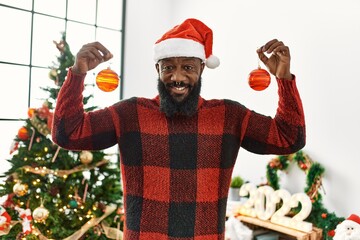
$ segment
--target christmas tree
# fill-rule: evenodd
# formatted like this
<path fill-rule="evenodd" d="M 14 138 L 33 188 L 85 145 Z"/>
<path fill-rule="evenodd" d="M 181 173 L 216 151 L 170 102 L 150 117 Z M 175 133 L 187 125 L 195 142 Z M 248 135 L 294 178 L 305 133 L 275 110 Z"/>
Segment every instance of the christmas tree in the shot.
<path fill-rule="evenodd" d="M 14 139 L 10 154 L 10 169 L 2 176 L 5 180 L 0 186 L 0 194 L 5 200 L 0 208 L 0 239 L 120 239 L 122 224 L 122 193 L 120 181 L 120 169 L 116 159 L 102 151 L 69 151 L 61 148 L 51 141 L 51 126 L 53 111 L 58 93 L 66 78 L 68 69 L 74 62 L 74 57 L 66 40 L 66 34 L 63 34 L 60 42 L 53 41 L 60 52 L 58 60 L 50 70 L 49 78 L 54 81 L 54 87 L 41 88 L 50 94 L 41 107 L 28 109 L 28 117 Z M 88 102 L 92 95 L 84 96 L 84 105 L 87 111 L 95 109 L 96 107 L 87 107 Z"/>

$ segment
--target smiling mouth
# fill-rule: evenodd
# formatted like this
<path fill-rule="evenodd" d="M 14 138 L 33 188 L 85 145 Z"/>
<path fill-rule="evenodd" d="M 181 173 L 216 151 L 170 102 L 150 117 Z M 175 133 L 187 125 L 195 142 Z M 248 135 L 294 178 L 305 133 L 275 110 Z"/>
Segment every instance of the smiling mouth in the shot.
<path fill-rule="evenodd" d="M 187 90 L 189 88 L 189 84 L 185 84 L 184 82 L 173 82 L 168 84 L 167 83 L 167 87 L 171 89 L 175 94 L 184 94 Z"/>
<path fill-rule="evenodd" d="M 178 81 L 180 82 L 175 82 L 167 83 L 166 86 L 170 95 L 178 102 L 179 102 L 185 99 L 188 95 L 190 93 L 191 85 Z"/>

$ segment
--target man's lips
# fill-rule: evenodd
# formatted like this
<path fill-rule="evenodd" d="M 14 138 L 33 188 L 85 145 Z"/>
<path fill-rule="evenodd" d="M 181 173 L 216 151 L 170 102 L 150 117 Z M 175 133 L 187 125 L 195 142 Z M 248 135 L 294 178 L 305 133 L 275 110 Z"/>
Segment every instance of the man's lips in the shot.
<path fill-rule="evenodd" d="M 186 84 L 182 82 L 174 82 L 166 84 L 167 88 L 169 88 L 173 93 L 178 94 L 185 94 L 188 90 L 190 86 L 189 84 Z"/>

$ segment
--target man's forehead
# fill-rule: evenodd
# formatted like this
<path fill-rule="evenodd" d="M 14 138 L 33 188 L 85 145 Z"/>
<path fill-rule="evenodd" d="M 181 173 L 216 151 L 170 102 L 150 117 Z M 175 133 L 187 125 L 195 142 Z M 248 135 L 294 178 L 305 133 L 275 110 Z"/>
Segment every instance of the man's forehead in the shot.
<path fill-rule="evenodd" d="M 165 58 L 158 61 L 161 63 L 167 63 L 182 62 L 182 63 L 186 62 L 193 63 L 202 62 L 202 60 L 198 58 L 194 57 L 172 57 L 170 58 Z"/>

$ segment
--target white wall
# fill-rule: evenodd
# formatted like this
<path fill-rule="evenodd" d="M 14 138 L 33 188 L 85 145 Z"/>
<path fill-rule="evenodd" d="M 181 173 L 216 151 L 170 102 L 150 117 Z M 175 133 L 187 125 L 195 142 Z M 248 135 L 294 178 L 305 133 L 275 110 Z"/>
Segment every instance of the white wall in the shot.
<path fill-rule="evenodd" d="M 360 129 L 360 96 L 358 92 L 360 88 L 359 62 L 360 56 L 360 2 L 356 0 L 337 1 L 333 0 L 306 0 L 300 1 L 276 0 L 272 1 L 264 0 L 171 0 L 132 0 L 127 3 L 127 16 L 124 87 L 125 98 L 133 96 L 153 97 L 156 93 L 156 74 L 152 57 L 152 45 L 164 32 L 190 16 L 203 20 L 214 32 L 214 42 L 213 53 L 221 59 L 220 68 L 205 71 L 202 94 L 206 98 L 229 98 L 240 102 L 256 111 L 269 115 L 274 115 L 277 103 L 276 86 L 274 80 L 267 90 L 260 92 L 252 91 L 247 84 L 247 74 L 257 66 L 256 48 L 274 38 L 278 38 L 290 47 L 292 58 L 292 71 L 297 77 L 298 88 L 302 96 L 307 122 L 307 144 L 304 150 L 315 161 L 323 165 L 325 169 L 323 200 L 325 207 L 330 211 L 334 211 L 337 215 L 346 217 L 352 213 L 360 214 L 359 174 L 360 166 L 360 156 L 358 152 Z M 257 183 L 265 181 L 266 164 L 273 157 L 256 155 L 240 150 L 234 174 L 239 174 L 247 180 Z M 292 168 L 288 175 L 284 174 L 281 181 L 283 187 L 295 192 L 302 192 L 305 185 L 305 175 L 296 168 Z"/>

